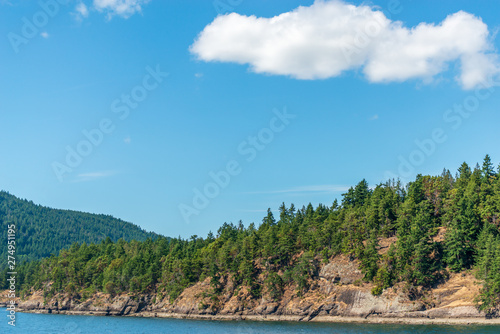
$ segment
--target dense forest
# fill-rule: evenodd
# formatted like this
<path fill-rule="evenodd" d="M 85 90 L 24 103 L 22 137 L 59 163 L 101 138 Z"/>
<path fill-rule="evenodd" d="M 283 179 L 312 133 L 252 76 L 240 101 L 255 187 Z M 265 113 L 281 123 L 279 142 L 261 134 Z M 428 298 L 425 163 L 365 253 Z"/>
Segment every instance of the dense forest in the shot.
<path fill-rule="evenodd" d="M 446 169 L 438 176 L 417 176 L 415 180 L 405 186 L 394 180 L 371 187 L 363 180 L 343 194 L 341 204 L 335 200 L 331 206 L 319 205 L 315 208 L 310 204 L 299 209 L 281 204 L 277 218 L 269 209 L 260 226 L 226 223 L 219 228 L 215 236 L 211 233 L 205 238 L 194 235 L 188 240 L 160 238 L 143 242 L 106 239 L 96 244 L 76 243 L 52 257 L 28 263 L 18 268 L 21 292 L 26 295 L 32 289 L 43 289 L 47 298 L 61 291 L 84 299 L 98 291 L 114 294 L 125 292 L 139 293 L 152 292 L 175 299 L 187 287 L 201 280 L 210 279 L 212 291 L 210 296 L 216 308 L 218 296 L 229 279 L 237 286 L 247 286 L 256 299 L 264 293 L 278 300 L 286 287 L 293 288 L 299 296 L 309 290 L 322 263 L 341 253 L 360 261 L 365 281 L 373 284 L 372 294 L 377 295 L 398 282 L 405 282 L 409 287 L 428 288 L 448 277 L 450 273 L 468 270 L 484 283 L 478 304 L 481 309 L 487 311 L 500 302 L 500 174 L 487 155 L 482 165 L 472 168 L 466 163 L 462 164 L 455 176 Z M 380 241 L 389 238 L 394 241 L 383 255 L 377 252 Z"/>
<path fill-rule="evenodd" d="M 21 262 L 38 259 L 59 253 L 61 249 L 68 248 L 75 242 L 98 243 L 109 237 L 113 242 L 122 239 L 129 241 L 134 240 L 144 241 L 148 238 L 156 239 L 158 235 L 154 233 L 144 231 L 138 226 L 107 215 L 99 215 L 67 210 L 59 210 L 37 205 L 30 201 L 20 199 L 4 191 L 0 191 L 0 235 L 3 240 L 7 240 L 8 225 L 15 224 L 16 228 L 16 253 L 17 261 Z M 7 247 L 0 247 L 0 255 L 1 259 L 7 259 Z M 8 261 L 2 261 L 0 268 L 4 269 Z"/>

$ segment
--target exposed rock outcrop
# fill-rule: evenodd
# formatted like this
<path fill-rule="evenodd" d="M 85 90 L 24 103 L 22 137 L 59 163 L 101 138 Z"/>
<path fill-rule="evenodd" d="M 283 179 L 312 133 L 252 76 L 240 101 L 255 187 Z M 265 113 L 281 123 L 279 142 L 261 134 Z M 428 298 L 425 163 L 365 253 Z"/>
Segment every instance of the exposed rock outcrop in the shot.
<path fill-rule="evenodd" d="M 265 293 L 261 298 L 252 298 L 250 291 L 246 286 L 237 288 L 227 283 L 225 289 L 217 301 L 208 297 L 211 291 L 209 278 L 188 288 L 172 303 L 165 297 L 154 294 L 132 295 L 124 294 L 112 297 L 108 294 L 98 293 L 86 300 L 60 295 L 44 300 L 42 291 L 36 291 L 24 300 L 18 300 L 18 309 L 33 312 L 133 316 L 188 317 L 219 319 L 261 319 L 311 321 L 330 321 L 334 319 L 352 319 L 374 321 L 401 321 L 405 319 L 466 319 L 466 321 L 485 319 L 486 315 L 478 311 L 474 299 L 478 295 L 480 288 L 471 274 L 452 274 L 448 280 L 432 290 L 421 292 L 417 298 L 406 290 L 402 283 L 386 290 L 379 296 L 373 296 L 371 292 L 372 284 L 362 282 L 362 275 L 357 262 L 340 255 L 320 268 L 318 277 L 314 279 L 308 292 L 298 297 L 294 287 L 285 288 L 282 297 L 275 301 Z M 4 292 L 0 298 L 0 306 L 8 301 Z"/>

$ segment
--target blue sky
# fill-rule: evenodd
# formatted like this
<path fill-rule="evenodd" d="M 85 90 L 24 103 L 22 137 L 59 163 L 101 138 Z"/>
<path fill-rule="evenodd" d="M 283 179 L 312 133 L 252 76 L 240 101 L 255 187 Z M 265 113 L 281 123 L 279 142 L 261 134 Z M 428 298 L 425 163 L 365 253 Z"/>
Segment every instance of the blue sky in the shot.
<path fill-rule="evenodd" d="M 497 53 L 500 3 L 470 1 L 359 1 L 343 2 L 222 0 L 218 1 L 103 0 L 87 1 L 5 1 L 0 1 L 0 188 L 43 205 L 112 215 L 137 224 L 146 229 L 171 236 L 205 235 L 225 222 L 260 223 L 268 207 L 274 210 L 283 202 L 301 207 L 309 202 L 329 205 L 348 188 L 364 178 L 373 186 L 391 176 L 410 181 L 417 173 L 439 174 L 445 166 L 454 172 L 463 160 L 473 165 L 489 153 L 495 164 L 499 164 L 498 133 L 500 96 Z"/>

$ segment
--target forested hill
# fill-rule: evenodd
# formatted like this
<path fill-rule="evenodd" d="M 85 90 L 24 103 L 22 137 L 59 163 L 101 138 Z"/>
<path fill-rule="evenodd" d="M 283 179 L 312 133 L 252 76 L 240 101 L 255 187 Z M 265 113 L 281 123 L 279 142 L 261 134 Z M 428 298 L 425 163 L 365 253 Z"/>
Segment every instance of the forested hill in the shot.
<path fill-rule="evenodd" d="M 57 255 L 61 249 L 68 248 L 73 243 L 98 243 L 109 237 L 113 242 L 122 238 L 127 241 L 134 240 L 143 241 L 149 238 L 157 239 L 158 235 L 151 232 L 147 232 L 136 225 L 107 215 L 100 215 L 74 211 L 54 209 L 35 204 L 31 201 L 20 199 L 4 191 L 0 191 L 0 212 L 1 240 L 7 241 L 8 224 L 16 224 L 16 257 L 19 262 L 47 257 L 53 254 Z M 0 247 L 0 258 L 7 259 L 7 247 Z M 8 261 L 1 261 L 4 265 Z"/>
<path fill-rule="evenodd" d="M 413 299 L 423 289 L 430 289 L 453 273 L 469 271 L 483 282 L 480 299 L 482 310 L 494 309 L 500 302 L 500 175 L 487 155 L 482 165 L 472 168 L 463 162 L 455 176 L 446 169 L 439 177 L 418 175 L 414 181 L 405 186 L 392 181 L 370 188 L 365 179 L 345 193 L 341 202 L 329 206 L 321 205 L 315 208 L 311 205 L 297 209 L 293 206 L 281 205 L 279 216 L 275 218 L 270 210 L 260 225 L 224 224 L 215 236 L 210 233 L 206 239 L 193 235 L 190 240 L 159 238 L 155 241 L 113 243 L 108 240 L 96 245 L 74 245 L 57 256 L 17 267 L 19 284 L 23 293 L 42 288 L 46 298 L 58 293 L 69 293 L 77 298 L 101 291 L 113 294 L 125 292 L 138 293 L 151 292 L 170 297 L 171 302 L 179 297 L 183 290 L 210 278 L 209 303 L 213 310 L 221 309 L 224 289 L 244 287 L 250 301 L 265 297 L 269 300 L 280 300 L 285 292 L 292 289 L 300 296 L 317 286 L 320 267 L 341 255 L 357 261 L 364 276 L 363 281 L 372 286 L 372 294 L 377 295 L 397 284 L 405 284 Z M 47 228 L 47 239 L 55 240 L 53 228 Z M 44 246 L 32 240 L 31 245 Z"/>

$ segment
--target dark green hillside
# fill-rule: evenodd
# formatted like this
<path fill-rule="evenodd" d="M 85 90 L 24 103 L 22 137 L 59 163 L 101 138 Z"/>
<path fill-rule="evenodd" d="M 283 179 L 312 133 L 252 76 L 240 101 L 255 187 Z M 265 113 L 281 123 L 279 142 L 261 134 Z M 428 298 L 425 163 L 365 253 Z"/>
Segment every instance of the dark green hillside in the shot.
<path fill-rule="evenodd" d="M 108 215 L 99 215 L 67 210 L 59 210 L 37 205 L 30 201 L 20 199 L 4 191 L 0 191 L 0 229 L 1 240 L 7 241 L 7 225 L 16 224 L 16 257 L 19 262 L 47 257 L 53 254 L 58 254 L 61 249 L 68 248 L 73 242 L 84 243 L 98 243 L 108 237 L 114 242 L 122 238 L 127 241 L 134 240 L 143 241 L 149 238 L 157 239 L 158 234 L 147 232 L 135 225 Z M 0 258 L 7 259 L 7 247 L 0 247 Z M 2 261 L 4 267 L 7 261 Z"/>

